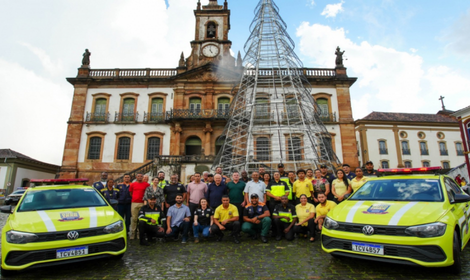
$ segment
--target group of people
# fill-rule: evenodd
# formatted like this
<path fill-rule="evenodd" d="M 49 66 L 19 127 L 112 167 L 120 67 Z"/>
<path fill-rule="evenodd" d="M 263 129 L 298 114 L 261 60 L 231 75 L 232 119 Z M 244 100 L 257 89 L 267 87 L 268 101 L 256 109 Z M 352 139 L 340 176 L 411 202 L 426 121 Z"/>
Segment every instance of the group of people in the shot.
<path fill-rule="evenodd" d="M 194 242 L 198 243 L 204 237 L 214 236 L 218 242 L 224 238 L 224 232 L 229 230 L 234 243 L 240 243 L 240 233 L 244 232 L 250 237 L 266 243 L 271 235 L 277 240 L 284 238 L 289 241 L 293 240 L 295 235 L 309 238 L 310 243 L 314 241 L 316 232 L 322 228 L 323 222 L 328 212 L 345 199 L 347 195 L 355 191 L 367 181 L 369 176 L 380 176 L 379 172 L 374 170 L 372 162 L 367 162 L 364 170 L 357 168 L 352 173 L 349 164 L 343 164 L 341 169 L 336 170 L 335 174 L 329 173 L 326 165 L 320 165 L 320 169 L 310 169 L 285 172 L 283 163 L 278 164 L 278 170 L 269 175 L 262 166 L 249 177 L 246 171 L 232 173 L 230 177 L 223 174 L 222 168 L 217 168 L 214 176 L 207 172 L 193 174 L 186 186 L 181 183 L 177 174 L 171 174 L 169 182 L 165 180 L 165 174 L 162 170 L 149 182 L 149 176 L 138 173 L 133 183 L 129 174 L 124 175 L 122 183 L 116 185 L 106 172 L 101 173 L 101 180 L 92 185 L 108 200 L 118 200 L 115 210 L 123 217 L 131 239 L 139 238 L 141 245 L 148 245 L 157 238 L 168 238 L 178 240 L 180 233 L 182 237 L 182 243 L 188 242 L 190 231 L 194 237 Z"/>

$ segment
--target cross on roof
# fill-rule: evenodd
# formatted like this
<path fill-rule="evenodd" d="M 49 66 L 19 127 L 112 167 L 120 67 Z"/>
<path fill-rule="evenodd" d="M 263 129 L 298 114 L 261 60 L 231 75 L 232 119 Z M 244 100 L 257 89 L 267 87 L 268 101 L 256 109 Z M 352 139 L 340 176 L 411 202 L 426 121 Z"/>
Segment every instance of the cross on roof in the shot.
<path fill-rule="evenodd" d="M 439 99 L 437 100 L 440 100 L 442 105 L 442 110 L 445 111 L 446 110 L 444 104 L 443 100 L 444 100 L 445 97 L 441 95 Z"/>

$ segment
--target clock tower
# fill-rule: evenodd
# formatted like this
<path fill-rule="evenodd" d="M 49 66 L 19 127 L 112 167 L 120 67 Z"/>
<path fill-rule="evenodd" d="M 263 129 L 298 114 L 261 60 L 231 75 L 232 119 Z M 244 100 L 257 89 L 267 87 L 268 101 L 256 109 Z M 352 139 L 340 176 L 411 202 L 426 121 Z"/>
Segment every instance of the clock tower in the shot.
<path fill-rule="evenodd" d="M 191 44 L 192 50 L 191 54 L 187 59 L 186 66 L 188 70 L 210 63 L 234 67 L 235 63 L 235 58 L 231 56 L 230 51 L 232 42 L 228 39 L 228 33 L 230 29 L 230 11 L 228 8 L 227 0 L 221 5 L 218 4 L 217 0 L 210 0 L 208 5 L 202 6 L 199 0 L 197 4 L 197 8 L 194 12 L 195 16 L 195 37 Z"/>

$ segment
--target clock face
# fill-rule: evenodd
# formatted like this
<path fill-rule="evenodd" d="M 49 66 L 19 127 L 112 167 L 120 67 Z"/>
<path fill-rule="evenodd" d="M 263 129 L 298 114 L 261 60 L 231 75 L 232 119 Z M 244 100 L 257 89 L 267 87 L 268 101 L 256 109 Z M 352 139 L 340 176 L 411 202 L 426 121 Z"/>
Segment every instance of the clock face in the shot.
<path fill-rule="evenodd" d="M 203 47 L 202 52 L 204 56 L 209 57 L 214 57 L 218 55 L 219 53 L 219 47 L 215 45 L 210 44 Z"/>

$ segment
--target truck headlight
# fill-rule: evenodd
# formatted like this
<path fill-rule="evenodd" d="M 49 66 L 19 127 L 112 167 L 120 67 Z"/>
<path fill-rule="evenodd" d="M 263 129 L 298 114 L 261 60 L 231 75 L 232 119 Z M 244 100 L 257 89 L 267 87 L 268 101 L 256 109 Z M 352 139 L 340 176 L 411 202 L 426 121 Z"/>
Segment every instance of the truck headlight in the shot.
<path fill-rule="evenodd" d="M 324 222 L 323 227 L 324 227 L 328 229 L 335 229 L 339 228 L 339 224 L 334 220 L 328 217 L 327 216 Z"/>
<path fill-rule="evenodd" d="M 409 227 L 405 229 L 405 233 L 409 235 L 420 237 L 434 237 L 441 236 L 445 233 L 446 229 L 446 224 L 438 222 L 429 224 L 422 225 Z"/>
<path fill-rule="evenodd" d="M 7 232 L 6 233 L 6 239 L 8 243 L 21 244 L 25 244 L 27 243 L 36 241 L 39 237 L 35 234 L 31 233 L 21 232 L 12 230 Z"/>
<path fill-rule="evenodd" d="M 124 228 L 123 223 L 122 221 L 118 221 L 105 227 L 103 230 L 106 233 L 116 233 L 122 231 Z"/>

